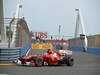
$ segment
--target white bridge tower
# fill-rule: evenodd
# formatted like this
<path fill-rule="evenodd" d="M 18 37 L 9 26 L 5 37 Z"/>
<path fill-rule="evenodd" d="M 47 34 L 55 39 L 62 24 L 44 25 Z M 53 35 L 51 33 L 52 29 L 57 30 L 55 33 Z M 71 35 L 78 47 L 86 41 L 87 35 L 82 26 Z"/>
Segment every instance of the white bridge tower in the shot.
<path fill-rule="evenodd" d="M 16 37 L 17 25 L 19 24 L 17 24 L 19 19 L 23 16 L 20 16 L 21 8 L 22 10 L 21 0 L 19 0 L 17 4 L 16 13 L 13 19 L 13 22 L 10 27 L 11 27 L 11 31 L 13 32 L 12 36 L 11 45 L 10 43 L 11 47 L 15 47 L 15 43 Z"/>
<path fill-rule="evenodd" d="M 81 12 L 81 10 L 79 9 L 75 9 L 75 10 L 77 13 L 76 22 L 75 33 L 74 37 L 75 35 L 75 38 L 77 38 L 80 32 L 79 33 L 80 30 L 79 29 L 81 26 L 81 31 L 80 38 L 84 40 L 83 41 L 84 51 L 87 52 L 88 41 L 87 38 L 85 31 L 85 29 L 83 19 Z"/>

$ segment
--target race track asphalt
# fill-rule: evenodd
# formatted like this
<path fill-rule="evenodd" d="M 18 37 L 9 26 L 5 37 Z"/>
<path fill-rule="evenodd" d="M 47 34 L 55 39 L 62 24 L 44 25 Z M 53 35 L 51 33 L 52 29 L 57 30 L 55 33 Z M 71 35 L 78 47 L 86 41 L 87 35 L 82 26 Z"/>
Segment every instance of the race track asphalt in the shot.
<path fill-rule="evenodd" d="M 65 66 L 48 66 L 36 67 L 22 66 L 14 66 L 16 65 L 10 66 L 3 66 L 1 67 L 0 65 L 0 75 L 2 74 L 11 75 L 100 75 L 100 56 L 93 55 L 91 54 L 84 53 L 80 52 L 82 53 L 77 52 L 73 52 L 73 57 L 75 61 L 74 64 L 75 65 L 71 67 Z"/>

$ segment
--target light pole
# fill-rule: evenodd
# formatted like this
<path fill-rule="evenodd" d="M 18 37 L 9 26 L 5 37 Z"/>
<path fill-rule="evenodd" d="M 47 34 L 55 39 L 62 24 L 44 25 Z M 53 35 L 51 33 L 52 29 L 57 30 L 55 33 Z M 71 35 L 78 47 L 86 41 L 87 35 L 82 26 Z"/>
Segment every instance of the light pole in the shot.
<path fill-rule="evenodd" d="M 61 36 L 60 32 L 61 34 L 61 25 L 59 25 L 58 32 L 58 38 L 59 40 Z"/>

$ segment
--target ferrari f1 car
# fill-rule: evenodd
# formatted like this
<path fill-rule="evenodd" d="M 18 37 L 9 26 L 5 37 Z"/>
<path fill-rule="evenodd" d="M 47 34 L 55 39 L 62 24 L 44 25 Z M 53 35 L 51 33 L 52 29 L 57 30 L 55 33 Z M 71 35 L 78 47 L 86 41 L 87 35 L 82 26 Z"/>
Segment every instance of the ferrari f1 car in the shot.
<path fill-rule="evenodd" d="M 26 65 L 38 66 L 51 65 L 63 65 L 64 64 L 68 66 L 73 66 L 74 62 L 74 59 L 72 57 L 72 51 L 68 50 L 60 50 L 57 52 L 58 51 L 53 51 L 49 49 L 47 53 L 45 54 L 40 55 L 42 54 L 35 54 L 27 56 L 23 56 L 18 59 L 17 64 Z"/>

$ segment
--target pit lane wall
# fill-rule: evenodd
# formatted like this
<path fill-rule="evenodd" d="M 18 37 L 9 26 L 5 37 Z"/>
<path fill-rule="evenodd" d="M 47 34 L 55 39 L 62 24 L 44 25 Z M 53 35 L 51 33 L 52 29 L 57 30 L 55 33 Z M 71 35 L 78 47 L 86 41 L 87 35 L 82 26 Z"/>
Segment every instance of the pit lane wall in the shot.
<path fill-rule="evenodd" d="M 96 55 L 100 55 L 100 34 L 96 35 L 90 36 L 87 37 L 88 41 L 88 46 L 87 53 L 96 54 Z M 68 40 L 69 44 L 69 48 L 74 51 L 83 52 L 84 50 L 84 49 L 82 41 L 84 41 L 79 38 L 72 38 L 74 39 L 70 39 Z"/>

